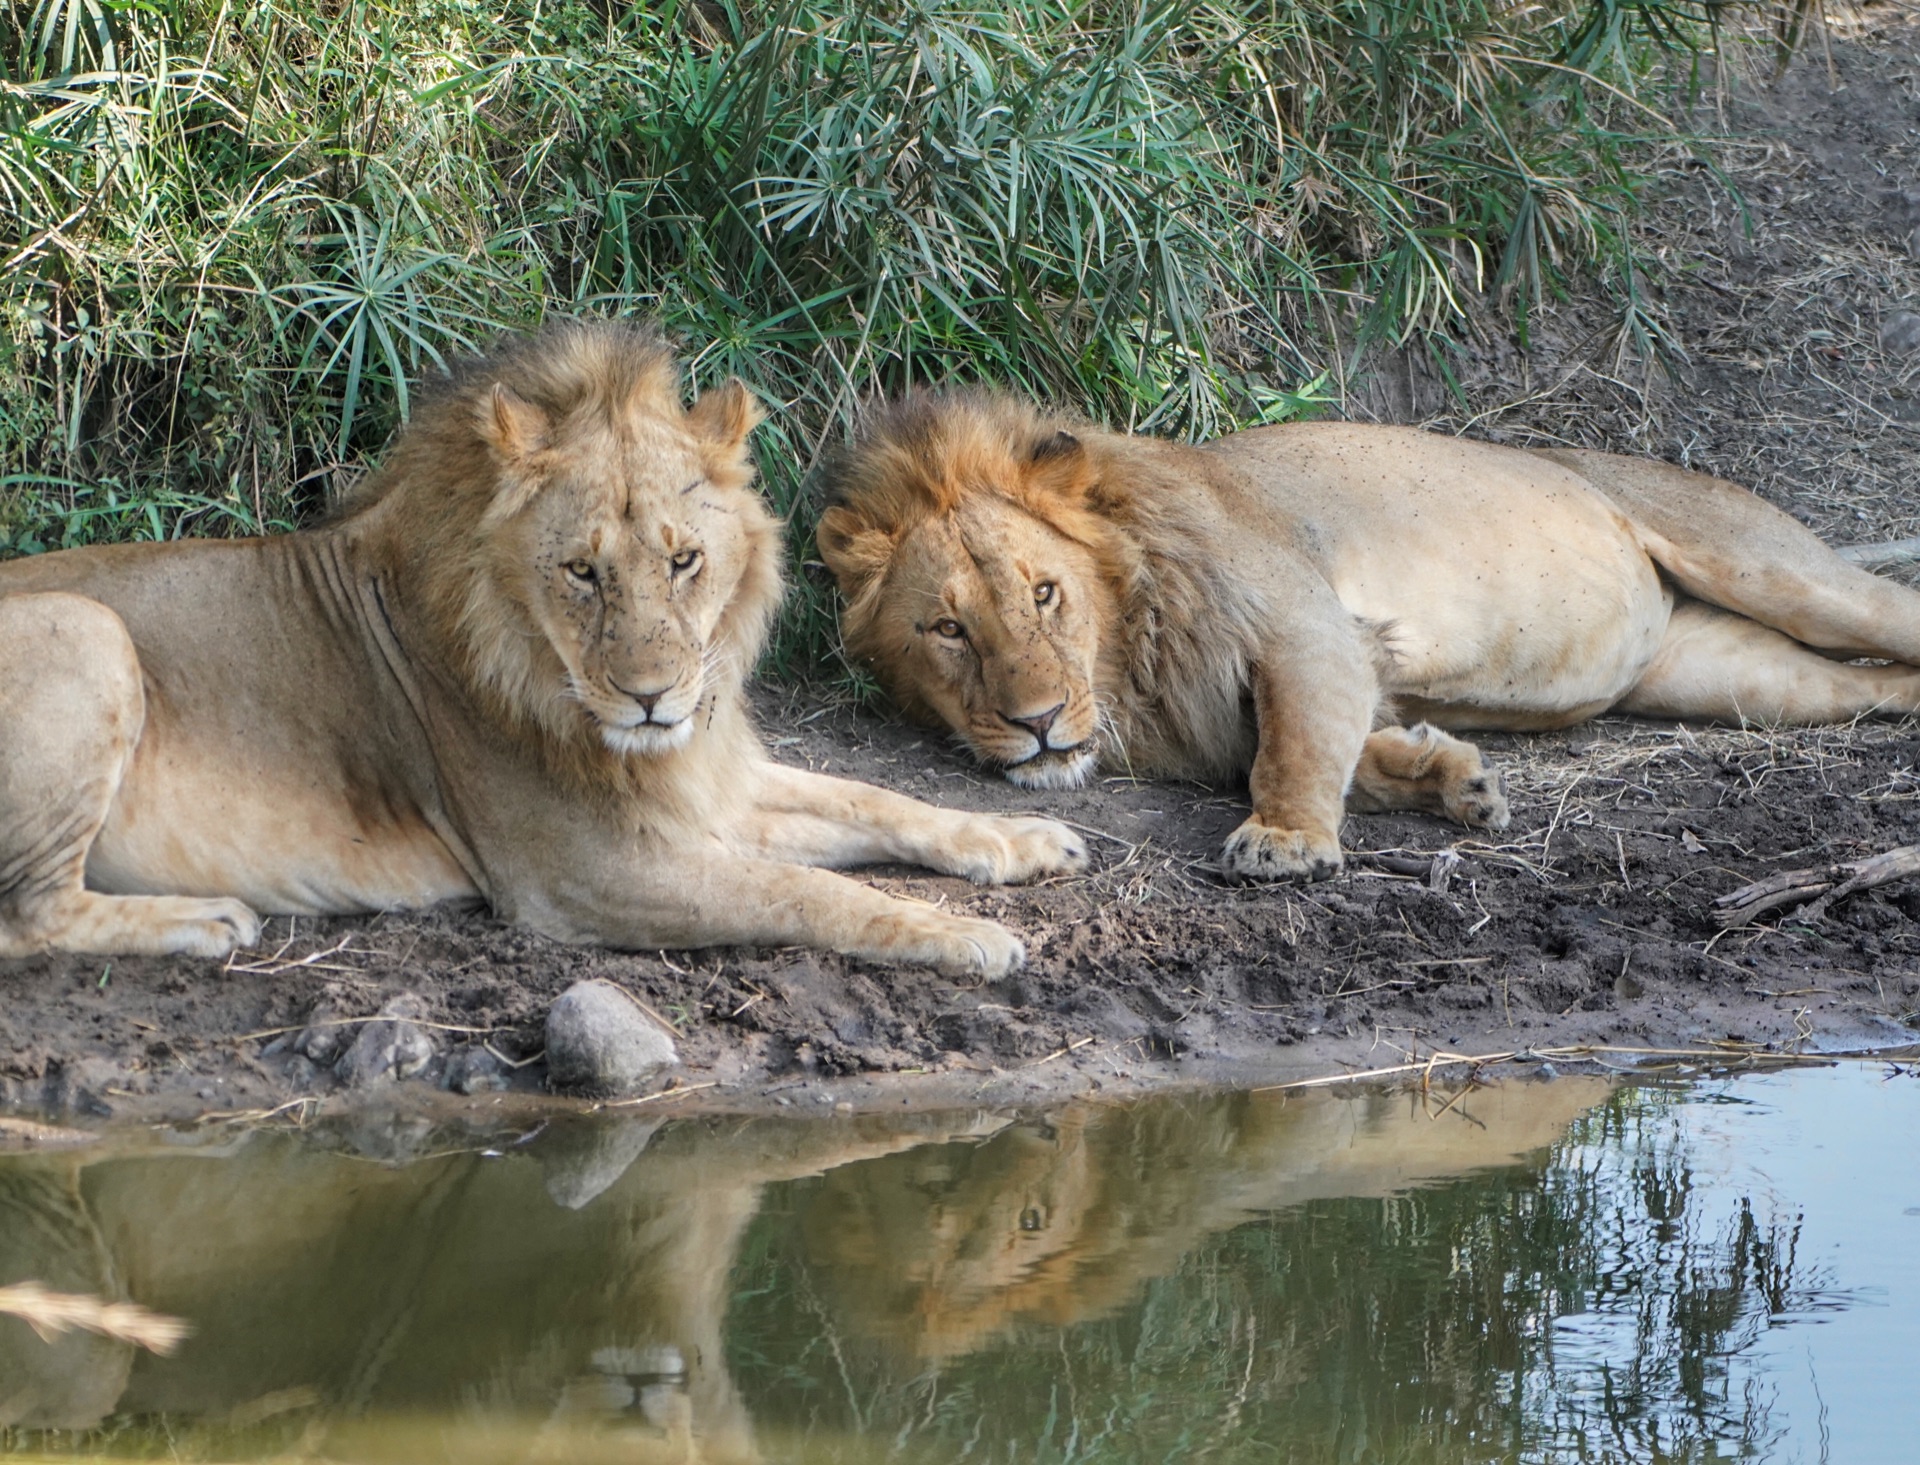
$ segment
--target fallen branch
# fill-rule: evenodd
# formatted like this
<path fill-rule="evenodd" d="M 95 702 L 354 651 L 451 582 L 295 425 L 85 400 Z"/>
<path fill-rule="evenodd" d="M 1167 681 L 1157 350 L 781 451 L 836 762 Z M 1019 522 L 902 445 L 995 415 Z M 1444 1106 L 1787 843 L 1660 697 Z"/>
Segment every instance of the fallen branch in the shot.
<path fill-rule="evenodd" d="M 1871 570 L 1920 560 L 1920 537 L 1886 542 L 1848 545 L 1837 549 L 1836 553 L 1842 558 L 1861 568 Z"/>
<path fill-rule="evenodd" d="M 1841 1061 L 1881 1064 L 1911 1064 L 1920 1053 L 1910 1048 L 1888 1050 L 1805 1053 L 1772 1050 L 1728 1040 L 1697 1047 L 1660 1047 L 1602 1044 L 1582 1044 L 1466 1054 L 1438 1051 L 1423 1059 L 1369 1069 L 1362 1069 L 1253 1088 L 1247 1092 L 1262 1093 L 1320 1088 L 1420 1073 L 1427 1082 L 1436 1070 L 1466 1067 L 1475 1070 L 1509 1064 L 1551 1061 L 1598 1061 L 1611 1056 L 1688 1062 L 1725 1068 L 1736 1066 L 1831 1066 Z"/>
<path fill-rule="evenodd" d="M 1854 893 L 1920 872 L 1920 844 L 1896 848 L 1870 858 L 1820 867 L 1782 872 L 1716 898 L 1711 906 L 1714 921 L 1727 928 L 1748 924 L 1765 912 L 1786 906 L 1808 903 L 1798 918 L 1811 922 L 1821 921 L 1834 902 Z"/>
<path fill-rule="evenodd" d="M 0 1287 L 0 1314 L 22 1318 L 42 1340 L 51 1343 L 57 1336 L 77 1328 L 143 1348 L 160 1355 L 169 1355 L 192 1330 L 183 1320 L 158 1314 L 131 1302 L 109 1302 L 91 1295 L 59 1293 L 32 1282 Z"/>
<path fill-rule="evenodd" d="M 605 1102 L 593 1105 L 589 1112 L 597 1112 L 604 1109 L 620 1109 L 634 1107 L 662 1100 L 677 1099 L 693 1093 L 718 1087 L 718 1080 L 690 1085 L 674 1085 L 654 1093 L 635 1098 Z"/>

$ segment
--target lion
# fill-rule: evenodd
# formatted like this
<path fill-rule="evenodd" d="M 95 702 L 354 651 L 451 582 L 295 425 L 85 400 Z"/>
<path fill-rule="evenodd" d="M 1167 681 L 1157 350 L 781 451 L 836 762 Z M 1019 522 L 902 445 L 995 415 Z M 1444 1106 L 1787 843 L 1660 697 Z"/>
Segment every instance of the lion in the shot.
<path fill-rule="evenodd" d="M 998 924 L 887 896 L 829 870 L 876 861 L 907 861 L 981 882 L 1033 879 L 1082 865 L 1081 839 L 1055 821 L 971 815 L 770 762 L 749 721 L 742 691 L 782 594 L 780 528 L 752 490 L 747 437 L 761 415 L 743 384 L 729 380 L 684 407 L 672 350 L 652 327 L 567 321 L 455 366 L 427 389 L 384 463 L 332 523 L 275 538 L 86 548 L 0 564 L 0 957 L 54 950 L 219 957 L 258 939 L 259 914 L 360 913 L 478 898 L 500 917 L 562 941 L 632 948 L 802 944 L 959 974 L 1003 974 L 1023 961 L 1022 943 Z"/>
<path fill-rule="evenodd" d="M 1433 1124 L 1435 1108 L 1413 1095 L 1372 1094 L 1357 1098 L 1262 1091 L 1171 1098 L 1145 1104 L 1077 1103 L 1039 1118 L 1021 1118 L 978 1143 L 934 1144 L 838 1166 L 795 1198 L 800 1224 L 821 1296 L 849 1323 L 848 1332 L 910 1357 L 951 1359 L 974 1351 L 1025 1323 L 1066 1327 L 1115 1312 L 1139 1296 L 1149 1279 L 1171 1274 L 1205 1239 L 1260 1216 L 1313 1200 L 1391 1195 L 1525 1156 L 1561 1140 L 1575 1119 L 1609 1094 L 1605 1079 L 1569 1078 L 1552 1084 L 1493 1084 L 1476 1091 L 1455 1124 Z"/>
<path fill-rule="evenodd" d="M 911 715 L 954 731 L 982 762 L 1029 789 L 1082 785 L 1097 765 L 1210 782 L 1247 776 L 1253 809 L 1224 847 L 1225 871 L 1240 879 L 1323 878 L 1340 868 L 1342 811 L 1422 810 L 1494 831 L 1510 818 L 1498 778 L 1454 731 L 1558 729 L 1609 711 L 1646 717 L 1811 725 L 1920 711 L 1920 594 L 1849 565 L 1806 529 L 1739 486 L 1667 464 L 1590 451 L 1517 449 L 1397 427 L 1328 422 L 1262 427 L 1196 446 L 1094 429 L 1000 394 L 917 394 L 876 410 L 856 441 L 826 465 L 827 501 L 815 538 L 842 591 L 844 641 Z"/>

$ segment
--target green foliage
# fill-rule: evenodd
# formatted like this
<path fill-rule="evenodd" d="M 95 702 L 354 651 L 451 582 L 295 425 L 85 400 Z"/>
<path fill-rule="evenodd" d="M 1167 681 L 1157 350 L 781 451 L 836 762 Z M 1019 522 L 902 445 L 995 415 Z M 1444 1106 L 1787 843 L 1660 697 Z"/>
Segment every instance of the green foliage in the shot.
<path fill-rule="evenodd" d="M 801 511 L 805 468 L 871 393 L 949 377 L 1009 382 L 1123 425 L 1197 434 L 1300 411 L 1341 351 L 1459 330 L 1477 298 L 1524 312 L 1580 269 L 1611 279 L 1641 344 L 1656 340 L 1627 229 L 1649 137 L 1664 137 L 1663 109 L 1641 100 L 1662 60 L 1690 62 L 1708 16 L 1679 0 L 1265 0 L 1233 6 L 1202 0 L 1035 0 L 556 5 L 540 0 L 38 0 L 0 17 L 0 554 L 106 538 L 244 531 L 302 521 L 363 468 L 407 409 L 407 379 L 550 311 L 656 314 L 683 337 L 698 381 L 743 375 L 776 412 L 759 445 L 770 497 L 783 512 Z M 829 626 L 823 594 L 806 582 L 775 652 L 789 670 L 821 654 Z"/>

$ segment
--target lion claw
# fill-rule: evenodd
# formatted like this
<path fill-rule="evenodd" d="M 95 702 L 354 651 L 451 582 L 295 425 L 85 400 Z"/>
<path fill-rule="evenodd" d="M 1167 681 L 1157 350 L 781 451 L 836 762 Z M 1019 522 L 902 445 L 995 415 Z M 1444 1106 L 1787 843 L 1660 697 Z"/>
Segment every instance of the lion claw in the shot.
<path fill-rule="evenodd" d="M 990 980 L 1003 977 L 1025 964 L 1026 950 L 1023 942 L 1004 928 L 990 921 L 952 917 L 948 923 L 953 929 L 944 938 L 931 963 L 944 975 L 950 977 L 983 977 Z"/>
<path fill-rule="evenodd" d="M 1337 838 L 1302 830 L 1284 829 L 1266 825 L 1255 816 L 1245 821 L 1228 839 L 1223 851 L 1223 864 L 1230 877 L 1246 882 L 1309 881 L 1324 879 L 1338 872 L 1343 862 Z"/>
<path fill-rule="evenodd" d="M 1448 817 L 1465 826 L 1499 832 L 1508 828 L 1511 816 L 1502 777 L 1495 771 L 1483 766 L 1476 772 L 1455 782 L 1445 795 L 1444 806 Z"/>

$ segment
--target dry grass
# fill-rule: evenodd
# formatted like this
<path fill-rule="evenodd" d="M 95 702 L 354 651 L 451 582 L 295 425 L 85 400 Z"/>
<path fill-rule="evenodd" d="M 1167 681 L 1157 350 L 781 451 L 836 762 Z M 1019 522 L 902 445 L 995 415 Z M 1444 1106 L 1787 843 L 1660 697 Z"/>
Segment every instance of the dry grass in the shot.
<path fill-rule="evenodd" d="M 1763 48 L 1751 53 L 1741 76 L 1724 69 L 1704 106 L 1720 108 L 1730 137 L 1717 152 L 1737 199 L 1676 148 L 1655 162 L 1654 192 L 1664 200 L 1631 226 L 1636 249 L 1661 272 L 1645 284 L 1657 298 L 1664 334 L 1653 352 L 1635 337 L 1625 303 L 1590 292 L 1539 311 L 1529 351 L 1521 354 L 1489 323 L 1455 360 L 1456 395 L 1421 361 L 1412 361 L 1355 404 L 1361 415 L 1423 419 L 1433 427 L 1524 445 L 1568 445 L 1650 453 L 1742 483 L 1789 510 L 1835 544 L 1906 537 L 1920 527 L 1920 356 L 1889 353 L 1880 339 L 1880 325 L 1893 310 L 1920 308 L 1920 254 L 1910 242 L 1915 204 L 1899 196 L 1920 176 L 1920 138 L 1910 126 L 1920 96 L 1920 4 L 1827 5 L 1839 89 L 1830 91 L 1823 49 L 1816 38 L 1778 83 Z"/>
<path fill-rule="evenodd" d="M 0 1314 L 21 1318 L 47 1343 L 72 1330 L 91 1332 L 165 1356 L 171 1354 L 191 1332 L 191 1326 L 183 1320 L 158 1314 L 131 1302 L 112 1302 L 89 1295 L 54 1292 L 38 1283 L 27 1282 L 0 1288 Z"/>

